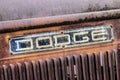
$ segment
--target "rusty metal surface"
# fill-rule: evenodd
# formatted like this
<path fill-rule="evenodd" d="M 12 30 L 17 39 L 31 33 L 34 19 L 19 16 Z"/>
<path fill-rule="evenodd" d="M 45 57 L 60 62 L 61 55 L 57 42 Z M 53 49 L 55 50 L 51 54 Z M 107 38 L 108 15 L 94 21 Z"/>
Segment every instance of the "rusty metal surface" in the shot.
<path fill-rule="evenodd" d="M 119 8 L 118 10 L 114 10 L 97 12 L 93 12 L 81 14 L 76 14 L 61 16 L 49 17 L 45 18 L 20 20 L 10 21 L 0 22 L 0 74 L 0 80 L 52 80 L 65 80 L 69 79 L 72 80 L 78 79 L 76 80 L 90 80 L 88 79 L 95 80 L 119 80 L 120 70 L 119 64 L 120 60 L 120 54 L 119 56 L 120 50 L 120 25 L 119 27 L 120 21 L 120 13 Z M 9 50 L 9 41 L 10 37 L 23 36 L 24 36 L 41 33 L 50 32 L 54 32 L 71 29 L 92 27 L 101 25 L 105 25 L 108 24 L 112 25 L 112 27 L 114 34 L 114 40 L 111 42 L 100 44 L 86 46 L 70 48 L 63 48 L 58 50 L 44 51 L 33 52 L 25 54 L 19 55 L 12 55 Z M 75 72 L 74 69 L 78 69 Z M 64 76 L 60 75 L 64 74 Z M 65 62 L 63 61 L 66 60 Z M 75 64 L 76 66 L 73 65 Z"/>
<path fill-rule="evenodd" d="M 119 50 L 111 50 L 113 51 L 108 51 L 104 52 L 100 51 L 99 53 L 92 53 L 91 55 L 87 53 L 85 53 L 77 55 L 74 54 L 62 57 L 46 59 L 39 59 L 35 61 L 36 60 L 29 61 L 25 61 L 22 63 L 18 62 L 9 64 L 10 65 L 1 65 L 0 70 L 0 80 L 119 80 L 120 78 L 119 74 L 120 76 L 119 65 L 120 67 L 119 58 L 120 58 L 119 53 L 120 53 Z"/>
<path fill-rule="evenodd" d="M 29 18 L 42 17 L 51 16 L 62 15 L 71 14 L 87 12 L 97 11 L 108 10 L 115 9 L 119 9 L 120 7 L 120 1 L 118 0 L 50 0 L 52 1 L 46 0 L 33 0 L 35 1 L 29 0 L 25 0 L 27 1 L 22 0 L 18 1 L 14 0 L 8 1 L 10 0 L 1 0 L 0 3 L 0 21 L 12 20 L 23 19 Z"/>
<path fill-rule="evenodd" d="M 45 27 L 37 29 L 27 30 L 16 31 L 14 32 L 9 33 L 9 32 L 2 34 L 0 34 L 0 44 L 3 46 L 0 46 L 0 53 L 1 53 L 0 57 L 1 59 L 4 58 L 8 58 L 8 60 L 11 56 L 14 60 L 14 58 L 16 59 L 24 57 L 27 57 L 32 58 L 34 56 L 36 59 L 40 57 L 38 56 L 46 57 L 46 56 L 48 57 L 53 56 L 51 57 L 59 55 L 60 56 L 62 56 L 68 54 L 77 53 L 86 52 L 86 50 L 87 48 L 89 52 L 91 52 L 96 51 L 96 52 L 100 50 L 104 50 L 102 51 L 107 50 L 116 49 L 118 45 L 120 38 L 120 33 L 119 29 L 120 29 L 119 25 L 120 21 L 119 19 L 111 19 L 111 20 L 95 21 L 91 22 L 87 22 L 74 24 L 57 26 Z M 52 50 L 49 52 L 45 51 L 39 52 L 34 52 L 29 54 L 19 55 L 14 56 L 12 55 L 11 54 L 9 50 L 9 38 L 12 37 L 19 36 L 28 35 L 47 32 L 52 32 L 62 30 L 64 30 L 78 28 L 91 27 L 100 25 L 104 25 L 105 24 L 110 24 L 114 27 L 112 27 L 114 31 L 114 37 L 115 37 L 114 41 L 109 43 L 103 44 L 94 45 L 88 46 L 79 47 L 64 49 L 64 48 L 60 50 Z M 53 55 L 48 55 L 51 54 Z M 80 49 L 82 50 L 79 50 Z M 94 50 L 95 49 L 97 50 Z"/>
<path fill-rule="evenodd" d="M 36 18 L 24 19 L 18 20 L 6 21 L 0 22 L 0 33 L 8 32 L 19 31 L 19 30 L 32 29 L 45 27 L 54 26 L 60 25 L 80 23 L 90 21 L 96 21 L 105 20 L 120 18 L 120 9 L 114 9 L 116 10 L 101 11 L 94 12 L 82 13 L 74 14 L 64 15 L 58 16 L 46 17 Z"/>

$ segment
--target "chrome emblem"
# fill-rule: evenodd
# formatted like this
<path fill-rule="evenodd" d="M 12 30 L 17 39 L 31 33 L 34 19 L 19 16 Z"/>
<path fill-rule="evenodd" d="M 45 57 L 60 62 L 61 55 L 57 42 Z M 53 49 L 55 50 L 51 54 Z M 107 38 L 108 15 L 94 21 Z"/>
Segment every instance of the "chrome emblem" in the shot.
<path fill-rule="evenodd" d="M 79 46 L 83 46 L 88 45 L 101 43 L 110 42 L 114 39 L 113 34 L 113 33 L 112 29 L 110 25 L 100 25 L 102 26 L 97 26 L 86 28 L 80 28 L 69 30 L 61 31 L 57 32 L 45 33 L 36 34 L 24 36 L 18 37 L 11 37 L 9 43 L 10 48 L 10 52 L 13 54 L 19 54 L 29 52 L 42 51 L 47 50 L 45 51 L 57 49 L 62 49 L 64 45 L 64 48 L 74 47 Z"/>

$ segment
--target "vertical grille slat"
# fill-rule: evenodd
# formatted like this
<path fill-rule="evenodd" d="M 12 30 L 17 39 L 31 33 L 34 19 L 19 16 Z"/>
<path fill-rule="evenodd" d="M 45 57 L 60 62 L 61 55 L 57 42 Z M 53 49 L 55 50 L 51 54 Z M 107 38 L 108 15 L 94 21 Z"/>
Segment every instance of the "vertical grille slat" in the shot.
<path fill-rule="evenodd" d="M 43 80 L 47 80 L 46 77 L 47 76 L 46 73 L 46 69 L 45 62 L 44 62 L 40 60 L 39 59 L 39 63 L 41 72 L 41 79 Z"/>
<path fill-rule="evenodd" d="M 8 66 L 6 65 L 2 65 L 0 68 L 0 80 L 119 80 L 120 72 L 120 50 L 113 50 L 111 51 L 101 52 L 101 51 L 98 53 L 93 53 L 89 54 L 85 53 L 79 55 L 77 54 L 69 55 L 56 58 L 52 58 L 43 60 L 40 59 L 40 60 L 33 61 L 35 60 L 30 61 L 22 62 L 24 63 L 9 64 Z"/>
<path fill-rule="evenodd" d="M 95 65 L 94 56 L 92 55 L 87 56 L 89 57 L 89 64 L 90 72 L 89 70 L 90 74 L 90 80 L 96 80 L 97 79 L 96 76 L 95 69 Z"/>
<path fill-rule="evenodd" d="M 115 76 L 116 80 L 120 80 L 120 49 L 116 50 L 118 51 L 114 50 L 113 54 L 114 52 L 114 58 L 116 65 L 115 63 L 116 68 L 115 66 L 116 74 L 116 78 Z"/>
<path fill-rule="evenodd" d="M 76 76 L 77 80 L 83 80 L 82 75 L 82 66 L 81 68 L 82 64 L 81 66 L 80 56 L 74 55 L 74 58 L 76 67 L 75 68 L 76 72 Z"/>
<path fill-rule="evenodd" d="M 100 54 L 94 54 L 94 58 L 95 64 L 94 63 L 95 67 L 95 71 L 97 79 L 98 80 L 103 80 L 103 75 L 102 77 L 103 73 L 102 75 L 102 69 L 103 67 L 100 60 Z"/>
<path fill-rule="evenodd" d="M 26 80 L 24 79 L 23 78 L 22 73 L 21 64 L 19 63 L 17 63 L 18 75 L 18 80 Z"/>
<path fill-rule="evenodd" d="M 74 66 L 73 57 L 72 56 L 68 56 L 67 58 L 68 66 L 68 73 L 70 80 L 75 80 L 75 78 L 74 75 L 75 77 L 74 72 Z"/>
<path fill-rule="evenodd" d="M 36 65 L 35 61 L 33 61 L 31 62 L 32 66 L 32 70 L 33 76 L 33 80 L 38 80 L 37 77 L 37 72 Z"/>
<path fill-rule="evenodd" d="M 14 71 L 15 67 L 13 64 L 10 64 L 10 68 L 11 80 L 15 80 L 15 69 Z"/>
<path fill-rule="evenodd" d="M 2 71 L 4 78 L 4 80 L 8 80 L 7 68 L 4 64 L 2 67 Z"/>
<path fill-rule="evenodd" d="M 42 77 L 41 74 L 41 70 L 40 65 L 38 60 L 36 63 L 36 72 L 37 80 L 42 80 L 41 77 Z"/>
<path fill-rule="evenodd" d="M 54 74 L 53 65 L 53 61 L 52 60 L 48 60 L 46 61 L 47 63 L 48 74 L 48 78 L 50 79 L 47 80 L 54 80 Z"/>
<path fill-rule="evenodd" d="M 8 75 L 8 79 L 11 80 L 12 80 L 12 78 L 10 66 L 9 66 L 7 70 Z"/>
<path fill-rule="evenodd" d="M 55 80 L 60 80 L 60 78 L 58 68 L 59 66 L 58 59 L 54 58 L 56 59 L 53 59 L 54 72 L 54 76 Z"/>
<path fill-rule="evenodd" d="M 107 55 L 108 53 L 108 62 L 109 66 L 108 64 L 109 68 L 109 76 L 110 80 L 115 80 L 114 77 L 114 73 L 115 75 L 114 71 L 113 67 L 114 69 L 113 63 L 114 65 L 112 54 L 108 51 Z"/>
<path fill-rule="evenodd" d="M 62 70 L 62 78 L 59 79 L 61 80 L 68 80 L 67 69 L 67 62 L 66 58 L 61 57 L 60 59 Z"/>
<path fill-rule="evenodd" d="M 105 71 L 106 73 L 105 68 L 104 56 L 102 52 L 100 52 L 100 57 L 101 69 L 101 74 L 102 80 L 106 80 L 106 76 Z"/>
<path fill-rule="evenodd" d="M 25 70 L 25 72 L 26 80 L 30 80 L 30 76 L 29 67 L 29 63 L 28 62 L 24 62 Z"/>
<path fill-rule="evenodd" d="M 108 57 L 106 53 L 102 55 L 104 55 L 104 63 L 105 67 L 104 65 L 105 70 L 104 68 L 105 76 L 106 77 L 105 80 L 110 80 L 109 77 L 109 68 L 108 70 L 109 66 L 108 61 Z"/>
<path fill-rule="evenodd" d="M 88 59 L 87 54 L 82 54 L 81 56 L 82 60 L 82 64 L 83 74 L 84 80 L 90 80 L 89 77 L 88 62 L 88 61 L 87 57 Z"/>

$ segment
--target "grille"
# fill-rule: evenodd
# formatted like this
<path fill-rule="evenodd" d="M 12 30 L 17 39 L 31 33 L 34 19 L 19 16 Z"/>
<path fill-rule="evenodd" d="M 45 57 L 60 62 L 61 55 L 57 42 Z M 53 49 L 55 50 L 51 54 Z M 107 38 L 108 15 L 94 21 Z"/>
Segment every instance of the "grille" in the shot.
<path fill-rule="evenodd" d="M 9 64 L 9 66 L 3 64 L 0 70 L 0 80 L 120 80 L 119 78 L 120 74 L 120 69 L 119 65 L 120 59 L 119 50 L 114 50 L 110 52 L 108 51 L 107 51 L 104 53 L 101 52 L 97 53 L 87 54 L 87 53 L 76 55 L 78 54 L 68 55 L 63 57 L 55 58 L 48 59 L 42 60 L 41 59 L 37 61 L 31 61 L 20 63 L 13 64 Z"/>

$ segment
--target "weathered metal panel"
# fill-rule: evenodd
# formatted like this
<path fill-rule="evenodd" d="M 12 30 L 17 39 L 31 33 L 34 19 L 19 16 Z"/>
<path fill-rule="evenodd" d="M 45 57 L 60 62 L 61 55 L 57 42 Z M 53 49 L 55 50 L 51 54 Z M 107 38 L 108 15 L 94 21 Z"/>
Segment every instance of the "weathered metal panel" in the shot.
<path fill-rule="evenodd" d="M 119 10 L 114 10 L 97 12 L 93 12 L 81 14 L 76 14 L 60 16 L 51 17 L 43 18 L 38 18 L 21 20 L 0 22 L 0 80 L 51 80 L 76 80 L 74 79 L 81 80 L 87 80 L 92 79 L 103 80 L 119 80 L 120 70 L 119 64 L 120 42 L 120 25 L 119 27 L 120 21 L 120 10 L 118 9 Z M 62 47 L 62 48 L 58 50 L 42 51 L 26 53 L 27 54 L 12 55 L 10 51 L 9 52 L 10 47 L 9 44 L 10 38 L 15 38 L 15 37 L 32 35 L 44 33 L 60 32 L 62 31 L 78 29 L 85 28 L 95 28 L 95 26 L 108 25 L 108 24 L 112 26 L 113 33 L 114 37 L 112 41 L 104 43 L 88 45 L 89 46 L 79 46 L 70 48 L 66 48 Z M 81 71 L 82 73 L 78 72 Z M 110 76 L 113 75 L 112 77 Z"/>
<path fill-rule="evenodd" d="M 46 0 L 33 0 L 35 1 L 29 0 L 25 0 L 27 1 L 22 0 L 18 1 L 14 0 L 8 1 L 10 0 L 0 0 L 0 21 L 14 20 L 21 19 L 31 18 L 40 17 L 52 16 L 61 15 L 71 14 L 87 12 L 95 11 L 108 10 L 115 9 L 119 9 L 120 7 L 120 1 L 118 0 L 50 0 L 52 1 Z"/>

